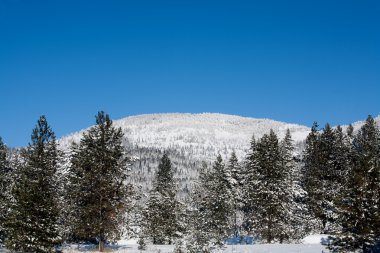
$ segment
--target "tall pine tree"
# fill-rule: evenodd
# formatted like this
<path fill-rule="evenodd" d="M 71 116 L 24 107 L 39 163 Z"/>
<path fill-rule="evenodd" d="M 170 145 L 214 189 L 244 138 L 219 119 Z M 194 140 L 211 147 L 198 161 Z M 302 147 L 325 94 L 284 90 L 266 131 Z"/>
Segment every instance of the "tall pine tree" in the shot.
<path fill-rule="evenodd" d="M 68 222 L 71 226 L 72 230 L 72 237 L 79 239 L 96 239 L 99 244 L 99 250 L 103 252 L 105 243 L 120 238 L 123 227 L 124 215 L 128 204 L 126 199 L 128 190 L 126 183 L 128 168 L 130 160 L 126 155 L 122 144 L 123 134 L 120 128 L 115 128 L 108 115 L 101 111 L 96 115 L 96 125 L 84 133 L 80 141 L 79 145 L 73 145 L 69 178 L 69 184 L 67 188 L 67 197 L 69 201 L 71 210 L 70 218 Z"/>
<path fill-rule="evenodd" d="M 192 233 L 198 246 L 198 250 L 204 250 L 208 251 L 210 246 L 216 246 L 220 247 L 224 244 L 224 240 L 230 235 L 231 229 L 231 219 L 234 210 L 233 201 L 233 195 L 231 191 L 229 179 L 231 180 L 230 175 L 220 155 L 218 155 L 213 165 L 210 169 L 204 169 L 201 173 L 193 193 Z"/>
<path fill-rule="evenodd" d="M 232 152 L 226 168 L 227 172 L 227 177 L 228 187 L 231 194 L 231 202 L 233 210 L 232 211 L 232 215 L 231 220 L 232 230 L 235 237 L 239 236 L 240 232 L 241 220 L 242 215 L 241 214 L 242 204 L 241 206 L 242 200 L 242 174 L 240 166 L 235 152 Z"/>
<path fill-rule="evenodd" d="M 380 133 L 377 125 L 372 117 L 369 115 L 365 123 L 354 137 L 352 151 L 352 166 L 348 174 L 347 187 L 345 188 L 342 200 L 338 205 L 341 225 L 341 229 L 334 237 L 333 242 L 330 248 L 335 252 L 360 251 L 364 253 L 369 252 L 380 236 L 380 137 Z"/>
<path fill-rule="evenodd" d="M 54 133 L 48 124 L 45 117 L 41 116 L 38 121 L 36 126 L 33 130 L 31 138 L 31 142 L 22 154 L 24 162 L 17 168 L 15 180 L 12 192 L 12 202 L 10 206 L 10 212 L 7 216 L 6 227 L 6 247 L 12 250 L 27 252 L 53 252 L 55 245 L 60 242 L 60 237 L 58 233 L 58 217 L 59 213 L 57 203 L 58 198 L 56 188 L 58 180 L 56 177 L 57 164 L 58 160 L 56 141 Z"/>
<path fill-rule="evenodd" d="M 209 182 L 209 169 L 206 163 L 204 161 L 199 171 L 198 179 L 195 182 L 190 197 L 191 200 L 189 209 L 188 222 L 187 221 L 189 233 L 188 238 L 186 238 L 188 242 L 187 246 L 190 253 L 205 252 L 210 252 L 210 241 L 212 241 L 213 236 L 208 226 L 210 219 L 209 215 L 206 208 L 209 194 L 207 186 Z"/>
<path fill-rule="evenodd" d="M 256 186 L 254 182 L 256 181 L 256 172 L 258 168 L 257 153 L 257 142 L 253 134 L 250 144 L 250 148 L 246 157 L 244 168 L 244 175 L 242 179 L 243 184 L 242 187 L 242 208 L 244 217 L 244 221 L 242 227 L 247 234 L 252 234 L 253 230 L 251 218 L 256 207 L 254 202 L 252 201 L 255 197 L 256 190 Z"/>
<path fill-rule="evenodd" d="M 339 199 L 339 190 L 341 189 L 343 181 L 341 176 L 346 168 L 345 160 L 348 153 L 345 142 L 345 137 L 340 129 L 333 130 L 328 123 L 320 134 L 317 130 L 317 125 L 314 124 L 311 131 L 306 140 L 306 147 L 304 157 L 303 182 L 304 187 L 308 194 L 307 204 L 310 211 L 316 220 L 318 225 L 316 229 L 321 233 L 332 233 L 337 229 L 336 225 L 337 213 L 336 206 Z"/>
<path fill-rule="evenodd" d="M 5 219 L 7 215 L 10 197 L 9 195 L 10 193 L 10 185 L 11 187 L 10 180 L 11 182 L 10 174 L 10 170 L 9 165 L 7 159 L 7 148 L 5 144 L 3 142 L 1 136 L 0 138 L 0 244 L 2 244 L 4 240 L 5 233 L 4 229 L 4 225 Z"/>
<path fill-rule="evenodd" d="M 253 230 L 256 235 L 264 241 L 270 243 L 276 241 L 283 242 L 291 239 L 291 207 L 292 203 L 291 181 L 292 165 L 289 157 L 285 161 L 283 154 L 290 155 L 291 150 L 282 153 L 278 139 L 272 129 L 269 134 L 265 134 L 256 144 L 255 150 L 252 153 L 247 166 L 249 176 L 246 184 L 251 191 L 247 200 L 252 208 L 251 213 L 251 218 Z M 289 139 L 286 145 L 290 145 L 291 140 Z"/>
<path fill-rule="evenodd" d="M 152 240 L 154 244 L 172 244 L 175 238 L 179 238 L 181 228 L 180 228 L 178 215 L 179 203 L 176 199 L 176 186 L 174 181 L 172 164 L 166 152 L 161 158 L 156 175 L 153 188 L 150 194 L 145 213 L 146 224 L 145 228 L 145 232 Z"/>
<path fill-rule="evenodd" d="M 307 193 L 302 187 L 300 164 L 295 155 L 293 141 L 289 129 L 287 129 L 286 134 L 280 145 L 282 168 L 284 175 L 284 183 L 282 187 L 287 194 L 287 202 L 284 202 L 284 206 L 287 210 L 287 218 L 283 222 L 283 226 L 286 233 L 285 239 L 297 241 L 304 237 L 307 232 L 309 225 L 307 221 L 308 216 L 308 212 L 305 200 Z"/>

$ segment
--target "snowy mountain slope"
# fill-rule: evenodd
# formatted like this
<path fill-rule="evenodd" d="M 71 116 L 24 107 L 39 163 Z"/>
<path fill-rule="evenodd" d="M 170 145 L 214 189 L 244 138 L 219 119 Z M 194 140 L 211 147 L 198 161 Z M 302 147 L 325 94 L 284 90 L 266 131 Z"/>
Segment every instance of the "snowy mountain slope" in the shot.
<path fill-rule="evenodd" d="M 363 121 L 359 121 L 352 123 L 353 128 L 354 126 L 354 130 L 355 132 L 357 131 L 364 125 L 365 121 L 366 120 L 361 120 Z M 378 126 L 380 127 L 380 115 L 374 118 L 374 119 Z M 347 129 L 348 125 L 343 125 L 342 128 L 343 130 Z"/>
<path fill-rule="evenodd" d="M 309 131 L 307 127 L 294 124 L 289 124 L 267 119 L 257 119 L 230 115 L 205 113 L 201 114 L 184 114 L 174 113 L 172 114 L 153 114 L 133 116 L 114 121 L 115 126 L 121 127 L 125 135 L 127 145 L 149 148 L 155 148 L 163 150 L 168 149 L 188 149 L 188 155 L 198 160 L 213 160 L 218 153 L 227 157 L 234 149 L 240 159 L 244 157 L 245 151 L 248 147 L 253 134 L 258 138 L 272 129 L 277 133 L 280 138 L 284 136 L 287 129 L 289 128 L 296 143 L 305 139 Z M 82 132 L 78 132 L 60 139 L 60 144 L 65 150 L 72 141 L 79 141 Z"/>
<path fill-rule="evenodd" d="M 168 153 L 173 163 L 180 192 L 185 195 L 191 188 L 191 183 L 197 176 L 203 160 L 210 166 L 218 154 L 222 155 L 223 159 L 228 159 L 232 151 L 235 151 L 240 161 L 245 158 L 253 133 L 257 139 L 272 129 L 282 139 L 289 128 L 298 152 L 302 149 L 303 143 L 310 131 L 309 127 L 266 119 L 260 119 L 213 113 L 191 114 L 169 113 L 171 114 L 152 114 L 133 116 L 114 121 L 115 126 L 121 127 L 125 136 L 124 143 L 130 155 L 136 157 L 137 161 L 133 165 L 130 180 L 141 185 L 143 191 L 146 192 L 150 187 L 158 162 L 164 151 Z M 79 142 L 84 130 L 64 137 L 59 140 L 60 147 L 64 151 L 69 151 L 72 142 Z M 353 124 L 357 131 L 364 122 L 360 121 Z M 380 125 L 380 116 L 375 119 Z"/>
<path fill-rule="evenodd" d="M 114 121 L 115 126 L 121 127 L 125 135 L 124 143 L 130 155 L 136 157 L 137 161 L 133 165 L 130 180 L 141 185 L 142 191 L 146 192 L 150 188 L 158 162 L 164 151 L 168 153 L 173 163 L 180 193 L 184 196 L 191 188 L 191 183 L 197 176 L 203 160 L 209 165 L 215 160 L 216 156 L 220 153 L 224 159 L 228 159 L 232 151 L 235 151 L 241 162 L 244 158 L 253 134 L 258 138 L 273 129 L 281 139 L 289 127 L 296 144 L 301 143 L 307 136 L 309 128 L 298 125 L 285 123 L 267 119 L 256 119 L 230 115 L 206 113 L 200 114 L 185 114 L 173 113 L 171 114 L 154 114 L 133 116 Z M 58 141 L 62 150 L 68 151 L 72 142 L 79 142 L 84 130 L 62 138 Z"/>

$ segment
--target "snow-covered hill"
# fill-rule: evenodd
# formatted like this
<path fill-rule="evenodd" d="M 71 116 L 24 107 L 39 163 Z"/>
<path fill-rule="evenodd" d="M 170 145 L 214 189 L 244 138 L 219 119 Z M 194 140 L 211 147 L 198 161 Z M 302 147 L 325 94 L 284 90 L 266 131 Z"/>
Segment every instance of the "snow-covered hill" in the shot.
<path fill-rule="evenodd" d="M 289 128 L 296 146 L 296 150 L 300 151 L 304 141 L 310 130 L 309 127 L 266 119 L 259 119 L 229 115 L 211 113 L 193 114 L 171 113 L 169 114 L 152 114 L 133 116 L 114 121 L 115 126 L 121 127 L 125 137 L 124 143 L 131 156 L 137 157 L 137 161 L 133 165 L 131 176 L 133 182 L 139 182 L 144 190 L 150 187 L 159 159 L 164 151 L 168 153 L 175 167 L 175 174 L 181 192 L 186 193 L 191 187 L 191 182 L 196 176 L 203 160 L 210 165 L 219 153 L 226 160 L 234 150 L 241 162 L 245 156 L 253 134 L 257 139 L 272 129 L 282 139 Z M 59 140 L 61 150 L 68 151 L 72 142 L 79 142 L 84 130 L 64 137 Z M 353 124 L 356 130 L 364 123 L 360 121 Z M 380 124 L 380 116 L 375 119 Z"/>
<path fill-rule="evenodd" d="M 296 142 L 300 142 L 305 139 L 309 131 L 307 127 L 294 124 L 290 124 L 267 119 L 259 119 L 229 115 L 209 113 L 197 114 L 184 114 L 174 113 L 172 114 L 152 114 L 133 116 L 114 121 L 115 125 L 122 128 L 126 138 L 126 142 L 129 145 L 147 148 L 154 148 L 163 150 L 170 149 L 188 149 L 188 155 L 198 160 L 206 160 L 214 159 L 217 154 L 220 153 L 225 156 L 230 154 L 234 149 L 240 158 L 243 157 L 253 134 L 258 138 L 272 129 L 277 133 L 280 138 L 284 136 L 287 129 L 291 131 L 293 138 Z M 78 141 L 81 136 L 81 131 L 65 137 L 60 140 L 61 146 L 65 148 L 73 141 Z"/>
<path fill-rule="evenodd" d="M 234 150 L 240 160 L 244 158 L 253 134 L 258 138 L 273 129 L 281 139 L 285 135 L 286 129 L 290 130 L 296 143 L 302 143 L 309 131 L 307 127 L 294 124 L 290 124 L 267 119 L 257 119 L 230 115 L 206 113 L 200 114 L 185 114 L 173 113 L 171 114 L 153 114 L 133 116 L 114 121 L 115 126 L 121 127 L 125 137 L 124 143 L 131 156 L 137 157 L 137 161 L 133 165 L 130 180 L 136 183 L 140 183 L 144 191 L 149 189 L 160 158 L 163 152 L 167 152 L 173 162 L 180 192 L 186 194 L 190 190 L 192 181 L 196 176 L 203 160 L 210 165 L 215 159 L 220 153 L 226 160 Z M 72 142 L 79 142 L 84 130 L 59 139 L 61 149 L 68 151 Z"/>

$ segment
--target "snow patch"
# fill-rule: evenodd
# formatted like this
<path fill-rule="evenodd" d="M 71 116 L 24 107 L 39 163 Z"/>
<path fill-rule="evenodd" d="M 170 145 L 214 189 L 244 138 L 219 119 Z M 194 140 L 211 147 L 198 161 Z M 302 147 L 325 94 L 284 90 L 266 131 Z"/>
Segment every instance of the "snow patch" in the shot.
<path fill-rule="evenodd" d="M 323 234 L 316 234 L 314 235 L 310 235 L 304 238 L 302 241 L 303 244 L 325 244 L 327 243 L 329 239 L 327 238 L 331 235 Z"/>

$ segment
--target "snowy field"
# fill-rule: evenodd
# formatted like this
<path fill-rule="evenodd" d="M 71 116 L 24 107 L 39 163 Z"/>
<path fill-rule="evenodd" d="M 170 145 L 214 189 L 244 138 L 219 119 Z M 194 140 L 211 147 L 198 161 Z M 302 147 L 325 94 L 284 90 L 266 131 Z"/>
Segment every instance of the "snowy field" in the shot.
<path fill-rule="evenodd" d="M 301 244 L 267 244 L 245 245 L 227 245 L 222 249 L 213 251 L 215 253 L 326 253 L 330 252 L 320 243 L 325 241 L 328 235 L 312 235 L 305 238 Z M 137 249 L 138 246 L 135 240 L 123 240 L 125 241 L 120 241 L 115 245 L 107 246 L 107 252 L 130 253 L 172 253 L 174 250 L 174 245 L 147 245 L 147 249 L 143 251 Z M 63 246 L 63 253 L 97 252 L 96 251 L 95 245 L 82 245 L 72 244 Z M 4 249 L 0 248 L 0 252 L 11 252 Z"/>
<path fill-rule="evenodd" d="M 216 250 L 215 253 L 276 253 L 315 253 L 330 252 L 319 242 L 323 241 L 326 236 L 317 235 L 313 235 L 305 238 L 302 244 L 267 244 L 245 245 L 229 245 L 224 248 L 220 250 Z M 130 253 L 172 253 L 174 250 L 174 245 L 148 245 L 146 251 L 141 251 L 137 249 L 137 245 L 135 241 L 120 241 L 117 245 L 111 246 L 110 245 L 109 252 Z M 70 253 L 89 252 L 94 251 L 94 246 L 79 245 L 69 245 L 64 248 L 63 253 Z"/>
<path fill-rule="evenodd" d="M 215 251 L 215 253 L 219 252 L 232 253 L 297 253 L 315 253 L 328 252 L 324 246 L 319 244 L 260 244 L 256 245 L 227 245 L 224 249 Z M 174 249 L 174 245 L 151 245 L 147 246 L 147 250 L 143 251 L 138 250 L 136 245 L 120 245 L 117 247 L 113 247 L 111 252 L 128 253 L 159 253 L 172 253 Z M 79 250 L 76 246 L 72 246 L 63 250 L 64 253 L 68 253 L 89 252 L 95 250 L 87 247 L 80 247 Z"/>

